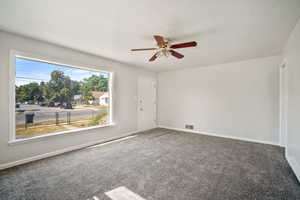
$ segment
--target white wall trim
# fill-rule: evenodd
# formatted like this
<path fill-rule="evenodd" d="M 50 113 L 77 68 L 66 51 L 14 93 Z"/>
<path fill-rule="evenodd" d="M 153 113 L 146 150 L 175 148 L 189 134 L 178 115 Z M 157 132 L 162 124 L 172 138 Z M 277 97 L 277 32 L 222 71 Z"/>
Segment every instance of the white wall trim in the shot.
<path fill-rule="evenodd" d="M 211 133 L 203 131 L 191 130 L 180 128 L 176 128 L 162 125 L 158 125 L 159 128 L 164 128 L 179 131 L 194 133 L 199 134 L 211 136 L 226 138 L 231 139 L 244 141 L 257 143 L 273 145 L 279 146 L 279 144 L 278 143 L 274 143 L 269 141 L 265 141 L 250 139 L 246 138 L 238 137 L 233 136 L 214 133 Z"/>
<path fill-rule="evenodd" d="M 16 139 L 8 142 L 9 145 L 15 145 L 32 142 L 38 141 L 47 140 L 51 137 L 55 137 L 67 134 L 84 134 L 89 130 L 103 128 L 115 126 L 115 124 L 111 123 L 113 124 L 100 125 L 88 127 L 75 129 L 76 130 L 70 130 L 53 133 L 46 134 L 42 135 L 35 136 L 26 138 Z"/>
<path fill-rule="evenodd" d="M 294 172 L 294 173 L 296 176 L 299 182 L 300 182 L 300 166 L 296 159 L 295 159 L 292 157 L 288 155 L 287 150 L 285 156 L 289 164 Z"/>
<path fill-rule="evenodd" d="M 19 160 L 3 164 L 0 164 L 0 170 L 1 170 L 19 165 L 42 159 L 65 153 L 68 152 L 80 149 L 91 146 L 103 143 L 110 142 L 110 141 L 120 139 L 124 137 L 138 133 L 139 131 L 134 131 L 123 134 L 122 135 L 122 136 L 110 138 L 103 140 L 94 141 L 78 145 L 72 146 L 62 149 L 47 153 Z"/>
<path fill-rule="evenodd" d="M 287 60 L 284 58 L 279 68 L 279 140 L 280 146 L 285 147 L 287 147 L 287 131 L 288 119 L 287 121 L 288 112 L 287 108 L 288 108 L 288 87 L 287 83 L 288 79 L 287 72 Z"/>

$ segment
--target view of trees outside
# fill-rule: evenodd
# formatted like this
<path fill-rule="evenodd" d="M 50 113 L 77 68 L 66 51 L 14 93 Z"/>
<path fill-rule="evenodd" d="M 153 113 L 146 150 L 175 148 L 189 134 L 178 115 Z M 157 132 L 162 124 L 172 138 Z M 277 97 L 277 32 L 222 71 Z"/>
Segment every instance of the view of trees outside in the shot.
<path fill-rule="evenodd" d="M 69 67 L 32 60 L 21 58 L 16 58 L 16 83 L 15 87 L 16 109 L 16 139 L 58 132 L 92 126 L 103 125 L 109 123 L 109 73 L 99 72 Z"/>

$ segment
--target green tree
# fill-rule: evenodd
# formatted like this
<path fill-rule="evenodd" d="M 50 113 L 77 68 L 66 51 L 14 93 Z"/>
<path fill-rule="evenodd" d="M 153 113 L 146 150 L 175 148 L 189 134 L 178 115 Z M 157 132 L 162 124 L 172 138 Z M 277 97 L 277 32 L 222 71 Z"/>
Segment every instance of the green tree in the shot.
<path fill-rule="evenodd" d="M 16 84 L 15 89 L 15 93 L 16 93 L 15 97 L 15 101 L 18 102 L 23 102 L 22 96 L 21 92 L 22 94 L 22 86 L 17 86 Z"/>
<path fill-rule="evenodd" d="M 39 102 L 40 99 L 41 101 L 42 94 L 42 90 L 41 92 L 40 87 L 38 83 L 34 82 L 24 85 L 18 86 L 16 86 L 16 101 L 24 102 L 28 101 Z"/>
<path fill-rule="evenodd" d="M 71 86 L 70 91 L 71 89 L 71 95 L 73 96 L 79 94 L 80 94 L 81 83 L 77 81 L 73 80 L 71 80 Z"/>
<path fill-rule="evenodd" d="M 94 91 L 100 91 L 107 92 L 108 90 L 108 79 L 101 75 L 100 76 L 94 75 L 93 75 L 88 78 L 85 78 L 82 83 L 80 89 L 80 91 L 84 98 L 84 101 L 92 100 L 94 98 L 91 96 L 91 92 Z"/>
<path fill-rule="evenodd" d="M 99 91 L 103 91 L 107 92 L 108 90 L 108 79 L 106 78 L 103 77 L 105 76 L 100 75 L 100 79 L 98 83 L 98 89 Z"/>
<path fill-rule="evenodd" d="M 57 70 L 53 70 L 55 71 L 52 71 L 50 80 L 47 85 L 47 98 L 51 101 L 63 103 L 66 102 L 66 103 L 70 103 L 72 99 L 71 84 L 72 82 L 69 76 L 64 75 L 64 72 Z"/>
<path fill-rule="evenodd" d="M 103 76 L 93 75 L 85 79 L 81 82 L 73 80 L 68 76 L 64 74 L 64 72 L 59 70 L 55 70 L 51 72 L 50 79 L 48 82 L 42 82 L 39 84 L 35 82 L 20 86 L 16 86 L 16 101 L 19 102 L 32 101 L 37 102 L 41 102 L 45 100 L 55 102 L 66 103 L 70 103 L 73 99 L 74 95 L 81 94 L 83 97 L 83 101 L 93 100 L 93 96 L 91 94 L 92 91 L 108 91 L 108 79 Z"/>

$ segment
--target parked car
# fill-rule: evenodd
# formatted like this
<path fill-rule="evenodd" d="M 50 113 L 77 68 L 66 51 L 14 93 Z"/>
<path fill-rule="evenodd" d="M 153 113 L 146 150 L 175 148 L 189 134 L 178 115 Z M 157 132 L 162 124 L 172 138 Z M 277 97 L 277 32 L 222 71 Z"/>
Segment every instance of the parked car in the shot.
<path fill-rule="evenodd" d="M 49 102 L 48 105 L 48 107 L 55 107 L 55 103 L 53 102 Z"/>
<path fill-rule="evenodd" d="M 18 108 L 20 108 L 20 104 L 18 103 L 16 103 L 15 107 Z"/>
<path fill-rule="evenodd" d="M 72 109 L 72 104 L 70 103 L 63 103 L 61 107 L 61 108 L 68 109 Z"/>
<path fill-rule="evenodd" d="M 46 102 L 40 102 L 39 105 L 42 106 L 48 106 L 48 103 Z"/>
<path fill-rule="evenodd" d="M 58 102 L 56 102 L 54 103 L 55 107 L 60 107 L 62 105 Z"/>

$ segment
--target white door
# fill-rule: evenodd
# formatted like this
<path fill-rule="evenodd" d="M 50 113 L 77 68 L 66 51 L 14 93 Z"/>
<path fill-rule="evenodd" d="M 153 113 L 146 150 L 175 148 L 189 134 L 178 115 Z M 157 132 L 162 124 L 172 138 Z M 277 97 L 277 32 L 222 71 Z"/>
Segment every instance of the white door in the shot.
<path fill-rule="evenodd" d="M 142 131 L 143 130 L 151 129 L 156 127 L 156 83 L 155 79 L 151 77 L 141 76 L 138 79 L 138 130 Z"/>

